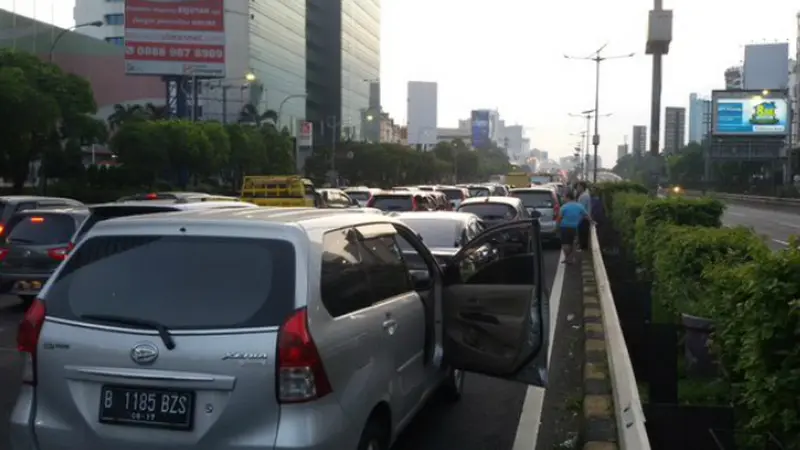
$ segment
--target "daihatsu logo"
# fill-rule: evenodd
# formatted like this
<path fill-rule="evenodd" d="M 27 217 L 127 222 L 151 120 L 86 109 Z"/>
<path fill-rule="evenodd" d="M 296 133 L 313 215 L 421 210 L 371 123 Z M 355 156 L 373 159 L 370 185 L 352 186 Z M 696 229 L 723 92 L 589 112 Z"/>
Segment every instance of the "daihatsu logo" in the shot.
<path fill-rule="evenodd" d="M 130 353 L 131 360 L 140 365 L 146 365 L 151 364 L 159 357 L 159 350 L 155 345 L 148 343 L 141 343 L 133 347 Z"/>

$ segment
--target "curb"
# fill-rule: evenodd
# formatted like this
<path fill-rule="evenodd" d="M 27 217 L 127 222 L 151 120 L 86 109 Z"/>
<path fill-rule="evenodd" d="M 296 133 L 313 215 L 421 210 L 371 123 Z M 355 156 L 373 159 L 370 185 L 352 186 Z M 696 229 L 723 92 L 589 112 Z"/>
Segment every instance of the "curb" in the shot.
<path fill-rule="evenodd" d="M 602 313 L 592 261 L 591 252 L 584 252 L 581 264 L 583 287 L 583 314 L 585 359 L 583 373 L 583 450 L 618 450 L 617 434 L 610 374 L 608 366 L 608 359 Z"/>

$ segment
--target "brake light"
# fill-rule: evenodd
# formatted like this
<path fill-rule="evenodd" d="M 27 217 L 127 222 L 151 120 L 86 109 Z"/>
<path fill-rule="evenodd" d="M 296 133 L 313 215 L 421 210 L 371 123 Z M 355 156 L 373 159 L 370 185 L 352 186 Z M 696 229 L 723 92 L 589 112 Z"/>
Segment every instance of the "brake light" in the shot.
<path fill-rule="evenodd" d="M 0 248 L 0 261 L 3 261 L 7 256 L 9 252 L 9 249 L 5 248 Z"/>
<path fill-rule="evenodd" d="M 373 207 L 375 203 L 375 197 L 373 196 L 371 196 L 367 202 L 366 206 L 369 207 Z"/>
<path fill-rule="evenodd" d="M 412 197 L 412 211 L 418 211 L 418 209 L 419 205 L 417 200 L 416 197 Z"/>
<path fill-rule="evenodd" d="M 2 235 L 4 231 L 5 231 L 4 226 L 3 224 L 0 224 L 0 235 Z"/>
<path fill-rule="evenodd" d="M 320 355 L 308 329 L 307 310 L 304 308 L 297 311 L 285 321 L 279 332 L 278 339 L 277 395 L 279 403 L 293 403 L 308 402 L 324 397 L 333 391 L 324 368 Z"/>
<path fill-rule="evenodd" d="M 46 312 L 45 304 L 39 299 L 35 299 L 28 309 L 18 327 L 17 338 L 17 344 L 18 350 L 23 356 L 23 376 L 22 380 L 24 384 L 36 385 L 36 356 L 39 338 L 44 323 Z"/>
<path fill-rule="evenodd" d="M 70 253 L 75 247 L 75 244 L 72 242 L 70 242 L 67 247 L 66 249 L 66 253 Z"/>
<path fill-rule="evenodd" d="M 49 257 L 55 260 L 59 261 L 63 261 L 66 257 L 69 252 L 70 246 L 66 247 L 51 249 L 47 251 Z"/>
<path fill-rule="evenodd" d="M 44 223 L 45 220 L 44 217 L 34 216 L 32 217 L 30 217 L 30 222 L 33 223 Z"/>
<path fill-rule="evenodd" d="M 158 195 L 155 193 L 150 193 L 145 196 L 145 198 L 148 200 L 154 200 L 158 199 Z"/>

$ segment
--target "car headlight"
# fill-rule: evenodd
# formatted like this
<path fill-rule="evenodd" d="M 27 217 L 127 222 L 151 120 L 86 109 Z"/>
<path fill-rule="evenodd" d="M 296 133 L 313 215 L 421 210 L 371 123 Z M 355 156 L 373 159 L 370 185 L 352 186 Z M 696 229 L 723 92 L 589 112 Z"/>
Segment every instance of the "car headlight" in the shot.
<path fill-rule="evenodd" d="M 673 189 L 674 194 L 675 193 L 679 193 L 681 192 L 681 188 L 679 186 L 675 186 Z"/>

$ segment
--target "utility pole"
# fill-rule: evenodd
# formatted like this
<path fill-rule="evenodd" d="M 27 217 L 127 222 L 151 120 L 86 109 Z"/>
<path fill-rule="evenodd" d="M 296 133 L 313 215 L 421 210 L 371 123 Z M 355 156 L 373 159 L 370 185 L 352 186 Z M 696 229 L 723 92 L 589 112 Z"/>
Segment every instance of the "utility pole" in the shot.
<path fill-rule="evenodd" d="M 584 142 L 585 144 L 585 150 L 582 152 L 580 161 L 583 167 L 584 180 L 588 180 L 590 174 L 588 165 L 589 157 L 589 147 L 590 143 L 589 139 L 591 127 L 592 119 L 595 118 L 595 127 L 597 127 L 597 117 L 595 108 L 594 109 L 586 110 L 578 114 L 568 114 L 572 117 L 579 117 L 585 119 L 586 123 L 586 138 Z M 601 117 L 609 117 L 613 115 L 613 113 L 608 113 L 600 116 Z M 597 153 L 597 145 L 595 145 L 595 162 L 597 159 L 596 157 Z M 597 135 L 597 130 L 595 130 L 595 135 Z M 596 172 L 596 167 L 593 171 Z M 599 145 L 599 138 L 598 140 L 597 139 Z"/>
<path fill-rule="evenodd" d="M 611 56 L 602 56 L 603 51 L 607 45 L 606 43 L 589 56 L 585 57 L 574 57 L 567 55 L 563 55 L 567 59 L 587 60 L 595 62 L 595 86 L 594 111 L 595 115 L 594 130 L 594 134 L 592 137 L 592 142 L 594 153 L 593 182 L 597 182 L 597 172 L 598 150 L 600 142 L 599 127 L 599 113 L 600 109 L 599 104 L 600 80 L 600 66 L 603 61 L 614 59 L 624 59 L 633 57 L 636 53 L 631 53 L 623 55 Z"/>
<path fill-rule="evenodd" d="M 650 139 L 650 151 L 652 156 L 658 157 L 660 149 L 660 127 L 662 84 L 662 64 L 663 56 L 668 54 L 672 36 L 672 10 L 663 10 L 663 0 L 654 0 L 654 8 L 649 12 L 648 23 L 648 33 L 646 45 L 646 54 L 652 55 L 652 85 L 651 108 Z M 653 178 L 660 177 L 663 170 L 662 164 L 654 159 L 659 166 L 651 168 Z M 658 181 L 653 179 L 653 184 L 657 185 Z"/>

